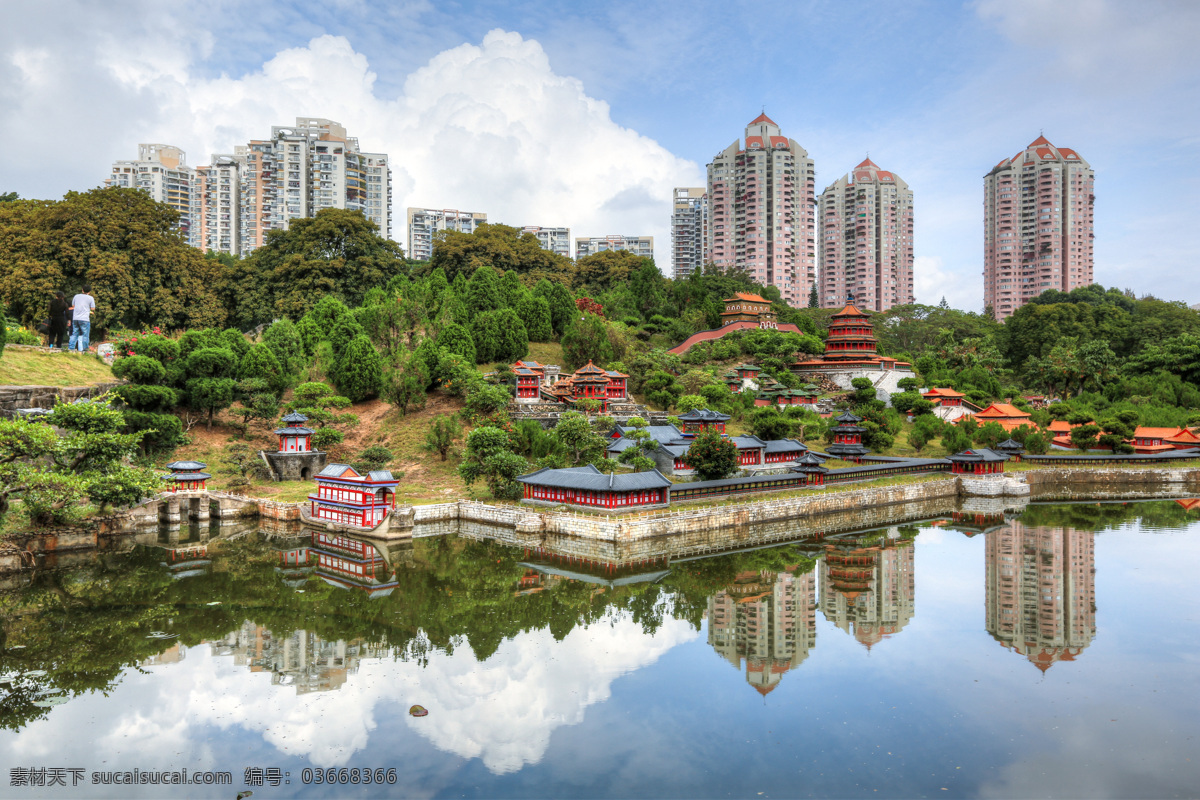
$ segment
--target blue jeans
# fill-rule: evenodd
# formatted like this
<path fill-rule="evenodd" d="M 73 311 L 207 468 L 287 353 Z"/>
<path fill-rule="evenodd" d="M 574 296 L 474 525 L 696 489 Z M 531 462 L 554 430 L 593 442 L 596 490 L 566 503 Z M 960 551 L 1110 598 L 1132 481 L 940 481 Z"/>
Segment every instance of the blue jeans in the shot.
<path fill-rule="evenodd" d="M 75 350 L 78 340 L 80 352 L 87 352 L 89 344 L 90 325 L 90 321 L 73 320 L 68 346 L 68 350 Z"/>

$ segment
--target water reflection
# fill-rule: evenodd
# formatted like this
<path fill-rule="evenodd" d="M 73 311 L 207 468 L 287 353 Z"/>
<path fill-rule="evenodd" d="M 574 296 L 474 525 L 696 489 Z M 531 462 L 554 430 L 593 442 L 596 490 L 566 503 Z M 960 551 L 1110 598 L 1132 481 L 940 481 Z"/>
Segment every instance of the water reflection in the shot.
<path fill-rule="evenodd" d="M 988 535 L 986 546 L 986 628 L 995 640 L 1010 650 L 1024 656 L 1043 673 L 1058 661 L 1073 661 L 1096 637 L 1095 552 L 1094 531 L 1060 527 L 1030 527 L 1014 521 Z"/>
<path fill-rule="evenodd" d="M 153 729 L 188 720 L 177 748 L 194 747 L 208 724 L 256 733 L 255 746 L 311 764 L 342 765 L 405 734 L 418 737 L 441 753 L 482 763 L 493 776 L 518 773 L 550 758 L 555 732 L 576 725 L 603 739 L 588 715 L 630 714 L 711 661 L 722 671 L 700 681 L 715 698 L 727 687 L 742 687 L 736 706 L 745 707 L 745 684 L 786 708 L 829 685 L 831 673 L 858 674 L 853 655 L 883 642 L 871 659 L 912 658 L 913 648 L 969 658 L 964 626 L 987 644 L 978 673 L 1016 661 L 994 646 L 992 639 L 1042 670 L 1092 653 L 1064 673 L 1085 682 L 1121 642 L 1102 636 L 1107 655 L 1097 652 L 1097 530 L 1183 530 L 1200 516 L 1196 503 L 1030 506 L 1017 519 L 994 509 L 960 511 L 921 522 L 712 557 L 618 568 L 452 536 L 389 543 L 329 534 L 224 536 L 188 529 L 168 533 L 131 553 L 105 555 L 87 567 L 39 572 L 26 587 L 0 595 L 0 727 L 9 730 L 0 746 L 57 738 L 120 742 L 113 730 L 143 724 Z M 956 591 L 956 605 L 930 603 L 940 581 L 970 581 L 985 603 L 983 616 Z M 680 705 L 677 738 L 717 721 L 712 701 L 693 714 Z M 968 607 L 967 622 L 941 639 L 929 639 L 929 626 Z M 651 683 L 641 701 L 615 696 L 618 678 L 635 675 L 626 686 Z M 417 701 L 432 711 L 424 723 L 407 720 L 402 711 Z M 70 712 L 78 701 L 95 709 L 81 731 Z M 918 566 L 925 593 L 916 626 Z M 1129 598 L 1109 602 L 1113 620 Z M 123 750 L 110 758 L 128 761 L 139 753 Z M 1029 680 L 1005 691 L 1033 691 Z M 134 693 L 137 713 L 124 707 Z M 670 729 L 673 717 L 654 721 Z"/>

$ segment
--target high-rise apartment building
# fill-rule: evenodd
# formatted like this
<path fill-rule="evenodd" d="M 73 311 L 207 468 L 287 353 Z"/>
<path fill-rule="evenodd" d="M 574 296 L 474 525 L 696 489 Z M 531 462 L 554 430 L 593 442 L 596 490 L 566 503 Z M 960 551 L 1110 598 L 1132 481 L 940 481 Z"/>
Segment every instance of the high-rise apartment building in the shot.
<path fill-rule="evenodd" d="M 708 165 L 709 228 L 705 256 L 718 267 L 744 269 L 760 284 L 777 286 L 784 300 L 795 307 L 807 304 L 809 292 L 818 279 L 815 234 L 815 177 L 813 161 L 797 142 L 782 135 L 779 126 L 763 113 L 745 129 L 745 148 L 736 140 Z"/>
<path fill-rule="evenodd" d="M 361 152 L 357 138 L 349 137 L 342 124 L 322 118 L 298 117 L 294 126 L 273 126 L 271 137 L 235 147 L 233 154 L 213 156 L 210 165 L 192 170 L 186 167 L 183 151 L 167 145 L 140 144 L 138 162 L 116 162 L 106 185 L 133 185 L 135 180 L 157 199 L 177 207 L 188 218 L 179 225 L 195 247 L 234 254 L 247 254 L 263 244 L 269 231 L 286 229 L 291 219 L 311 217 L 324 208 L 358 209 L 378 226 L 381 237 L 391 236 L 391 174 L 387 154 Z"/>
<path fill-rule="evenodd" d="M 434 235 L 440 230 L 452 230 L 464 233 L 472 233 L 481 225 L 487 222 L 487 213 L 468 212 L 451 209 L 433 209 L 408 207 L 407 212 L 407 228 L 408 232 L 407 253 L 409 259 L 427 261 L 432 257 L 433 241 Z"/>
<path fill-rule="evenodd" d="M 685 279 L 694 272 L 701 271 L 705 262 L 705 244 L 708 233 L 708 196 L 705 187 L 689 188 L 675 188 L 673 193 L 672 238 L 673 273 L 675 279 Z"/>
<path fill-rule="evenodd" d="M 188 239 L 192 225 L 192 195 L 195 172 L 187 164 L 185 151 L 171 145 L 141 142 L 138 146 L 138 156 L 136 160 L 123 160 L 114 162 L 110 176 L 105 181 L 105 185 L 128 188 L 137 188 L 147 193 L 156 201 L 167 204 L 180 213 L 177 229 Z"/>
<path fill-rule="evenodd" d="M 998 320 L 1006 318 L 1031 299 L 1049 289 L 1067 291 L 1093 283 L 1093 232 L 1094 170 L 1073 150 L 1054 146 L 1041 135 L 1022 152 L 999 163 L 985 176 L 984 302 Z"/>
<path fill-rule="evenodd" d="M 849 539 L 826 545 L 826 552 L 820 567 L 820 594 L 821 610 L 827 619 L 868 648 L 903 629 L 915 613 L 915 555 L 912 541 L 891 537 L 899 535 L 897 529 L 889 529 L 887 543 L 859 543 Z"/>
<path fill-rule="evenodd" d="M 639 256 L 654 259 L 653 236 L 631 236 L 609 235 L 602 237 L 576 237 L 575 254 L 576 259 L 602 252 L 620 250 L 630 251 Z"/>
<path fill-rule="evenodd" d="M 192 195 L 192 225 L 189 240 L 192 245 L 206 252 L 213 251 L 237 255 L 243 252 L 241 241 L 241 221 L 242 161 L 239 156 L 218 154 L 211 157 L 210 165 L 196 167 Z"/>
<path fill-rule="evenodd" d="M 535 236 L 542 248 L 567 258 L 571 258 L 571 244 L 570 229 L 565 227 L 524 226 L 521 233 L 529 233 Z"/>
<path fill-rule="evenodd" d="M 821 307 L 839 307 L 851 303 L 862 309 L 878 311 L 913 302 L 913 194 L 906 183 L 893 173 L 881 169 L 868 158 L 846 175 L 827 187 L 818 202 L 821 259 L 818 297 Z"/>

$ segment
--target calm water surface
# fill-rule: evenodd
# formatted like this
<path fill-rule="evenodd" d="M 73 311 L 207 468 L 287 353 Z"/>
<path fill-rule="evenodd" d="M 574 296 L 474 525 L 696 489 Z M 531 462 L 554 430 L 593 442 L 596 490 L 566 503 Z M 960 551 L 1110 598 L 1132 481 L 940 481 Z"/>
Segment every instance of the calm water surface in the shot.
<path fill-rule="evenodd" d="M 232 797 L 249 788 L 255 799 L 277 797 L 1195 797 L 1200 791 L 1200 614 L 1195 587 L 1200 568 L 1200 509 L 1165 501 L 1124 505 L 1037 505 L 1007 519 L 943 520 L 620 572 L 591 568 L 467 538 L 438 537 L 392 546 L 255 534 L 195 547 L 166 540 L 81 567 L 40 573 L 29 584 L 0 593 L 0 797 Z M 230 771 L 231 786 L 93 785 L 93 774 L 136 770 Z M 394 770 L 391 785 L 306 784 L 341 767 Z M 62 786 L 23 786 L 69 771 Z M 426 717 L 409 716 L 413 703 L 429 709 Z"/>

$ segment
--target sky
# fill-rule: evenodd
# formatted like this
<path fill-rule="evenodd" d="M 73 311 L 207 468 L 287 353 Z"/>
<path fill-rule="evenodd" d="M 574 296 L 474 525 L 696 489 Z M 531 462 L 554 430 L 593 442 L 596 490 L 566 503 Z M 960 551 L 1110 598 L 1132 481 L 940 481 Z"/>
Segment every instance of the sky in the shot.
<path fill-rule="evenodd" d="M 1186 0 L 910 0 L 901 4 L 858 0 L 531 2 L 207 0 L 48 0 L 0 3 L 0 123 L 12 147 L 0 167 L 0 191 L 48 200 L 101 184 L 114 160 L 134 158 L 140 141 L 178 145 L 193 167 L 303 115 L 337 120 L 369 151 L 388 153 L 393 166 L 393 237 L 404 243 L 404 208 L 411 206 L 485 211 L 493 223 L 571 227 L 573 236 L 654 235 L 658 265 L 670 275 L 671 189 L 704 184 L 705 166 L 763 110 L 815 160 L 818 192 L 866 157 L 903 178 L 915 192 L 916 301 L 982 311 L 983 174 L 1043 133 L 1053 144 L 1077 150 L 1096 172 L 1095 277 L 1098 283 L 1189 303 L 1200 302 L 1200 276 L 1187 236 L 1200 214 L 1200 50 L 1200 4 Z"/>

